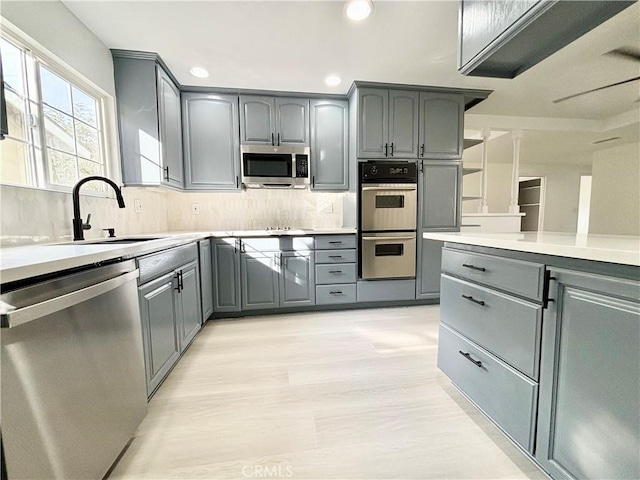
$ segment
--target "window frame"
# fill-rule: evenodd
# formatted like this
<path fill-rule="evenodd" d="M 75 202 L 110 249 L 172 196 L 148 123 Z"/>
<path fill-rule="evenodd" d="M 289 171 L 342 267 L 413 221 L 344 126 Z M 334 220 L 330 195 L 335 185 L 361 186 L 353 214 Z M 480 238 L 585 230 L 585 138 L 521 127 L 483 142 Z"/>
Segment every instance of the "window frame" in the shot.
<path fill-rule="evenodd" d="M 119 166 L 110 154 L 113 149 L 117 150 L 117 143 L 114 144 L 115 126 L 111 124 L 115 119 L 114 98 L 65 63 L 43 49 L 31 46 L 35 43 L 27 40 L 13 28 L 7 28 L 7 23 L 2 18 L 1 38 L 21 50 L 22 54 L 25 94 L 27 108 L 25 122 L 27 142 L 12 136 L 10 131 L 7 138 L 29 146 L 28 178 L 31 183 L 27 185 L 0 180 L 0 185 L 68 193 L 72 192 L 73 186 L 60 185 L 52 182 L 50 171 L 44 112 L 44 102 L 42 96 L 41 67 L 43 67 L 73 87 L 95 100 L 96 104 L 96 118 L 98 138 L 98 153 L 102 167 L 102 175 L 120 182 Z M 80 194 L 101 197 L 112 197 L 111 193 L 102 185 L 100 190 L 90 190 L 83 188 Z M 78 169 L 79 159 L 84 159 L 77 151 L 77 146 L 73 146 L 76 151 L 73 155 Z M 35 119 L 36 127 L 30 126 L 29 116 Z M 72 111 L 71 119 L 81 121 Z M 74 142 L 78 143 L 74 124 Z M 37 92 L 32 92 L 32 84 Z M 5 89 L 13 93 L 13 89 Z M 114 173 L 118 177 L 113 179 Z M 85 177 L 78 176 L 78 180 Z"/>

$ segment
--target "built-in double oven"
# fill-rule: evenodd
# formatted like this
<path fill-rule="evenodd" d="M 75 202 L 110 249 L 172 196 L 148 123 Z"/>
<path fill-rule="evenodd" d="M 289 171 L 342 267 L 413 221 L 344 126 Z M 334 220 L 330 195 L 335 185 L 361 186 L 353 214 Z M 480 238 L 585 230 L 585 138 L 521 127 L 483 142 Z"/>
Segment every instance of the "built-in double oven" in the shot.
<path fill-rule="evenodd" d="M 389 278 L 415 278 L 416 258 L 417 186 L 417 168 L 414 162 L 402 162 L 368 161 L 359 164 L 359 223 L 360 257 L 359 268 L 360 277 L 365 280 Z"/>

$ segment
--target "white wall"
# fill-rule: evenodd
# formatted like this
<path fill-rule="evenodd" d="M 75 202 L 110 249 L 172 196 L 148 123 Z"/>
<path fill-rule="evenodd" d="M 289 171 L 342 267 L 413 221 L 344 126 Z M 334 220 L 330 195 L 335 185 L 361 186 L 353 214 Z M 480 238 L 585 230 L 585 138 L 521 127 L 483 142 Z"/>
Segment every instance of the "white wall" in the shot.
<path fill-rule="evenodd" d="M 632 143 L 596 152 L 593 156 L 592 183 L 589 233 L 625 235 L 640 235 L 640 146 L 636 143 Z"/>

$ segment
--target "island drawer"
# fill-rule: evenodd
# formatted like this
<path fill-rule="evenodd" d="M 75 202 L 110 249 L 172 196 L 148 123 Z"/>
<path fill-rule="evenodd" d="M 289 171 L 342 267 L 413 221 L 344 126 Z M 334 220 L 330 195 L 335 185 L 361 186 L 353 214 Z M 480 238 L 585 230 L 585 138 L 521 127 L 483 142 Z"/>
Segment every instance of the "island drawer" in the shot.
<path fill-rule="evenodd" d="M 444 248 L 442 258 L 442 271 L 475 282 L 483 284 L 538 301 L 542 301 L 544 281 L 544 265 L 536 263 L 475 253 L 467 252 Z"/>
<path fill-rule="evenodd" d="M 318 285 L 316 288 L 316 305 L 331 304 L 356 303 L 356 284 L 337 284 L 335 285 Z"/>
<path fill-rule="evenodd" d="M 345 249 L 356 248 L 356 235 L 323 235 L 321 236 L 316 236 L 315 245 L 316 250 L 338 249 Z"/>
<path fill-rule="evenodd" d="M 533 454 L 538 385 L 483 349 L 470 342 L 444 325 L 440 323 L 438 355 L 438 367 L 452 380 L 454 384 L 523 449 Z"/>
<path fill-rule="evenodd" d="M 316 265 L 316 285 L 331 284 L 337 284 L 352 283 L 356 282 L 356 263 L 346 263 L 344 264 L 336 264 Z"/>
<path fill-rule="evenodd" d="M 512 366 L 534 379 L 538 379 L 539 352 L 543 306 L 442 274 L 441 278 L 440 309 L 441 321 L 493 353 Z"/>
<path fill-rule="evenodd" d="M 357 259 L 356 250 L 353 249 L 349 250 L 316 250 L 316 263 L 319 264 L 344 263 L 355 263 Z"/>
<path fill-rule="evenodd" d="M 198 259 L 198 250 L 197 243 L 190 244 L 162 251 L 158 253 L 154 253 L 137 259 L 137 262 L 140 273 L 138 284 L 141 285 L 159 276 Z"/>

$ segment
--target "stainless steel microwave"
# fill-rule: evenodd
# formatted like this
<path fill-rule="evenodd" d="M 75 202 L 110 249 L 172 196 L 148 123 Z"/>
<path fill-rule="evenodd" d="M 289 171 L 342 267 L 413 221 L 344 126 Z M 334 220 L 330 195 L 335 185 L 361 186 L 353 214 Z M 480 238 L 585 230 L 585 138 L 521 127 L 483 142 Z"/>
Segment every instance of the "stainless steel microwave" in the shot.
<path fill-rule="evenodd" d="M 309 147 L 299 146 L 246 145 L 241 147 L 242 165 L 242 181 L 246 188 L 304 188 L 310 184 L 310 152 Z"/>

